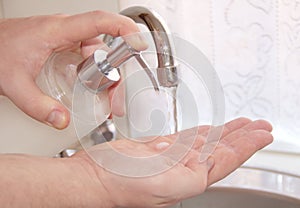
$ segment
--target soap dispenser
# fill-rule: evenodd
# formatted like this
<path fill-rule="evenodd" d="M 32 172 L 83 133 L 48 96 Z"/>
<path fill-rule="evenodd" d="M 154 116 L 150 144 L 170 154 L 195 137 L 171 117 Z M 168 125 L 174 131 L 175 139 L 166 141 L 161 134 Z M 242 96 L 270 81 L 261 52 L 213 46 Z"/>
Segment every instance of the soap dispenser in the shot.
<path fill-rule="evenodd" d="M 113 43 L 110 43 L 110 47 L 104 44 L 96 50 L 88 58 L 83 59 L 81 55 L 76 52 L 67 51 L 65 52 L 53 53 L 46 62 L 37 81 L 38 84 L 44 92 L 58 100 L 71 112 L 73 120 L 76 124 L 75 127 L 81 129 L 76 129 L 77 136 L 81 138 L 87 135 L 95 128 L 103 123 L 108 118 L 111 113 L 110 102 L 108 96 L 108 88 L 120 80 L 120 66 L 131 58 L 135 58 L 145 71 L 149 78 L 153 86 L 154 90 L 158 91 L 159 88 L 155 78 L 142 56 L 140 51 L 136 44 L 131 44 L 132 40 L 125 37 L 113 38 Z"/>

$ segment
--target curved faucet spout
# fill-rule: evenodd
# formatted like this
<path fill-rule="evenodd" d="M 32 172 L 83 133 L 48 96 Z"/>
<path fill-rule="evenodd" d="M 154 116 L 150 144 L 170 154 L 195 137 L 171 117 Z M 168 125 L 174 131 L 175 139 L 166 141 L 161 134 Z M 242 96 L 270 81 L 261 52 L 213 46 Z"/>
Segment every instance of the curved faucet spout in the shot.
<path fill-rule="evenodd" d="M 167 87 L 173 87 L 177 86 L 178 82 L 177 71 L 176 65 L 173 57 L 174 57 L 175 53 L 172 46 L 171 41 L 168 36 L 168 30 L 166 26 L 162 24 L 161 18 L 158 14 L 144 7 L 134 6 L 136 7 L 129 7 L 119 13 L 132 19 L 137 23 L 145 25 L 152 33 L 152 35 L 155 45 L 157 51 L 161 51 L 157 55 L 158 64 L 157 71 L 157 78 L 160 86 Z"/>

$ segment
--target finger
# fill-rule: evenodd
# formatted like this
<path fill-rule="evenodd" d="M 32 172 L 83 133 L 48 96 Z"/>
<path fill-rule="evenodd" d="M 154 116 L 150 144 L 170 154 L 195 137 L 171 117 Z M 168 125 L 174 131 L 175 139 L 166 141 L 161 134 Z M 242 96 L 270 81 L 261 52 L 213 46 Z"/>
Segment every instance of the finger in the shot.
<path fill-rule="evenodd" d="M 66 128 L 69 123 L 69 113 L 67 109 L 61 104 L 57 101 L 43 94 L 34 81 L 28 74 L 24 74 L 15 78 L 14 85 L 13 87 L 6 89 L 5 93 L 14 103 L 18 107 L 24 112 L 33 118 L 57 129 L 61 129 Z"/>
<path fill-rule="evenodd" d="M 198 146 L 198 148 L 201 152 L 200 160 L 206 159 L 215 149 L 219 142 L 223 140 L 227 135 L 238 130 L 251 123 L 251 120 L 250 120 L 246 118 L 239 118 L 229 122 L 222 126 L 211 127 L 208 131 L 204 133 L 205 137 L 205 145 L 201 147 L 202 146 Z"/>
<path fill-rule="evenodd" d="M 251 122 L 251 120 L 246 118 L 237 118 L 225 124 L 224 126 L 214 127 L 210 125 L 204 125 L 195 127 L 178 132 L 172 135 L 169 136 L 174 139 L 178 138 L 179 135 L 182 136 L 186 137 L 195 136 L 195 133 L 200 134 L 198 135 L 206 136 L 212 131 L 220 131 L 220 128 L 224 127 L 222 133 L 222 137 L 226 136 L 228 134 L 233 131 L 242 127 Z"/>
<path fill-rule="evenodd" d="M 228 131 L 228 134 L 220 140 L 224 143 L 229 143 L 233 141 L 234 140 L 238 139 L 249 132 L 257 130 L 264 130 L 270 132 L 272 131 L 272 127 L 271 124 L 266 121 L 262 120 L 255 120 L 257 121 L 250 122 L 245 125 L 235 129 L 230 129 L 233 131 Z"/>
<path fill-rule="evenodd" d="M 232 142 L 226 145 L 220 143 L 217 149 L 214 153 L 213 156 L 215 160 L 215 164 L 209 175 L 209 179 L 208 183 L 209 185 L 221 179 L 233 171 L 241 165 L 248 159 L 257 151 L 269 144 L 273 141 L 273 137 L 268 130 L 257 130 L 251 131 L 237 139 L 236 140 L 236 135 L 232 134 L 228 136 L 227 140 Z"/>
<path fill-rule="evenodd" d="M 235 153 L 243 156 L 239 158 L 242 161 L 251 156 L 253 152 L 257 152 L 256 151 L 261 149 L 272 142 L 273 140 L 273 136 L 269 132 L 269 131 L 258 129 L 259 130 L 254 130 L 249 132 L 243 136 L 239 137 L 241 138 L 236 140 L 232 139 L 232 141 L 230 144 L 230 146 Z M 245 142 L 248 144 L 247 146 L 242 143 Z M 230 137 L 235 137 L 235 135 L 230 135 Z"/>
<path fill-rule="evenodd" d="M 253 130 L 260 129 L 265 130 L 271 132 L 273 128 L 272 129 L 272 125 L 267 121 L 263 120 L 258 120 L 254 121 L 248 125 L 244 127 L 248 130 Z"/>
<path fill-rule="evenodd" d="M 60 40 L 64 40 L 72 43 L 93 38 L 97 37 L 101 34 L 107 34 L 115 37 L 118 36 L 126 36 L 130 34 L 138 33 L 139 29 L 136 23 L 131 19 L 127 17 L 117 14 L 107 12 L 103 11 L 95 11 L 91 12 L 69 16 L 65 16 L 61 19 L 60 24 L 58 28 L 58 33 L 57 38 L 60 38 Z M 127 38 L 128 43 L 136 49 L 141 50 L 147 48 L 147 44 L 143 41 L 139 35 L 134 35 Z M 65 30 L 61 30 L 62 27 Z"/>
<path fill-rule="evenodd" d="M 242 118 L 238 118 L 231 121 L 225 124 L 224 127 L 222 135 L 222 137 L 224 137 L 230 133 L 245 126 L 250 123 L 251 123 L 251 120 L 247 118 L 241 117 Z"/>
<path fill-rule="evenodd" d="M 236 130 L 241 128 L 251 122 L 252 121 L 246 118 L 239 118 L 225 124 L 224 126 L 216 126 L 218 127 L 208 126 L 208 125 L 196 127 L 182 131 L 170 136 L 173 140 L 180 140 L 181 143 L 191 146 L 192 143 L 192 148 L 199 151 L 202 151 L 202 157 L 204 158 L 212 152 L 220 139 L 221 138 Z M 203 150 L 202 148 L 205 143 L 207 144 Z"/>

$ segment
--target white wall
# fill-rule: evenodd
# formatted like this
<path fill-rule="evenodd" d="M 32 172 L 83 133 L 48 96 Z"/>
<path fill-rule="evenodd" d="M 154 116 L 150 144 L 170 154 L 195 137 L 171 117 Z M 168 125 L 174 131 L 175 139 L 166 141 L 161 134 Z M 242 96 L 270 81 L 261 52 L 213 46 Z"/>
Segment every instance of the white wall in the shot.
<path fill-rule="evenodd" d="M 117 12 L 118 10 L 118 0 L 83 0 L 85 1 L 79 0 L 2 0 L 3 16 L 7 18 L 12 17 L 18 17 L 35 15 L 39 15 L 57 13 L 65 13 L 70 14 L 79 13 L 92 10 L 104 10 L 108 11 Z"/>
<path fill-rule="evenodd" d="M 3 12 L 2 1 L 0 1 L 0 18 L 4 17 L 3 16 Z"/>

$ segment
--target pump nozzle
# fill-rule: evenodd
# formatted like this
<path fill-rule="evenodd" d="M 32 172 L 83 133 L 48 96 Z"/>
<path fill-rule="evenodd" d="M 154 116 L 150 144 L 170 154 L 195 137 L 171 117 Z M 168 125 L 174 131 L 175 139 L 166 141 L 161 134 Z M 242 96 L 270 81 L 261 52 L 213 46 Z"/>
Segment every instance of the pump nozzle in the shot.
<path fill-rule="evenodd" d="M 129 44 L 124 41 L 114 49 L 108 53 L 102 50 L 96 50 L 94 54 L 80 64 L 79 64 L 77 69 L 79 78 L 82 84 L 87 88 L 95 92 L 98 92 L 107 88 L 120 79 L 120 75 L 118 69 L 119 66 L 134 56 L 138 62 L 143 68 L 151 81 L 155 90 L 158 91 L 159 89 L 158 85 L 154 76 L 149 67 L 142 57 L 139 51 L 130 46 Z"/>

